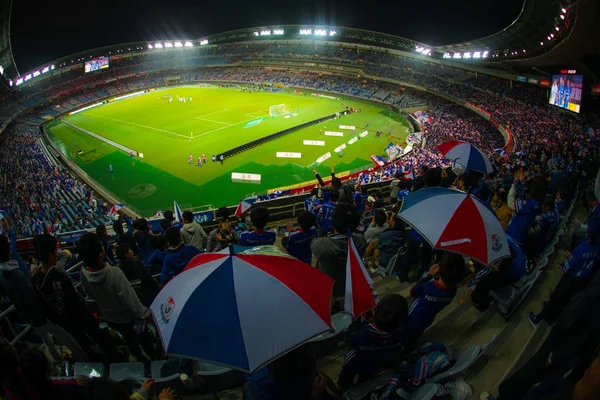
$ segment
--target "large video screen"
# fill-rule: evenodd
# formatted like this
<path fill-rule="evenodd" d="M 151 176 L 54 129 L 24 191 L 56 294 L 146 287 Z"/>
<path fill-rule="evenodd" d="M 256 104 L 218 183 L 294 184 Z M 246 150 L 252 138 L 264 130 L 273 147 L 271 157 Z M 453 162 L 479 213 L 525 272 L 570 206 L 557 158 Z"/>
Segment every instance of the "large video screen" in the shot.
<path fill-rule="evenodd" d="M 583 83 L 583 75 L 553 75 L 552 78 L 551 89 L 549 103 L 556 106 L 578 113 L 580 112 Z"/>
<path fill-rule="evenodd" d="M 90 60 L 91 61 L 86 61 L 84 67 L 85 73 L 96 71 L 102 69 L 108 68 L 109 66 L 109 58 L 107 57 L 100 57 Z"/>

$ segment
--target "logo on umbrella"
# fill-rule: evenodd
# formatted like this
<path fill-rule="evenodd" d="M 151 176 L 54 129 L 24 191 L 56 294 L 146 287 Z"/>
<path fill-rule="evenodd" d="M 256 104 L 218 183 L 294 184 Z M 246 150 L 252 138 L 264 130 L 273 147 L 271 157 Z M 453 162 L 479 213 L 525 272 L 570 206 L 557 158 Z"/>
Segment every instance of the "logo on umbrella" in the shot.
<path fill-rule="evenodd" d="M 162 305 L 161 304 L 161 309 L 162 319 L 164 323 L 168 323 L 171 315 L 175 308 L 175 303 L 171 296 L 170 295 Z"/>
<path fill-rule="evenodd" d="M 500 240 L 497 234 L 493 234 L 491 237 L 492 245 L 492 250 L 495 252 L 497 252 L 501 250 L 502 249 L 502 245 L 500 242 Z"/>

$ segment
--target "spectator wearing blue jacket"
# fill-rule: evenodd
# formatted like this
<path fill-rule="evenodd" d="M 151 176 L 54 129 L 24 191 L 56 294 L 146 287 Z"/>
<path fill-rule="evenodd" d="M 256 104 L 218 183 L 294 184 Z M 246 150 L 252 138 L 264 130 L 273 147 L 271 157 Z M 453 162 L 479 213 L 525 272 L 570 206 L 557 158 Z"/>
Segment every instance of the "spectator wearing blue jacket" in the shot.
<path fill-rule="evenodd" d="M 423 332 L 433 323 L 435 316 L 453 300 L 457 291 L 457 284 L 461 271 L 465 266 L 464 258 L 460 255 L 452 253 L 445 253 L 438 264 L 434 264 L 430 269 L 428 277 L 420 283 L 411 288 L 410 295 L 414 300 L 409 309 L 409 314 L 406 326 L 410 329 L 409 348 L 414 348 Z"/>
<path fill-rule="evenodd" d="M 319 225 L 320 231 L 320 235 L 325 236 L 329 233 L 333 232 L 332 217 L 333 212 L 340 197 L 339 191 L 332 191 L 330 194 L 329 200 L 323 203 L 319 210 L 318 218 L 317 218 Z"/>
<path fill-rule="evenodd" d="M 390 367 L 401 353 L 405 344 L 406 332 L 403 328 L 408 316 L 408 304 L 405 298 L 398 294 L 392 294 L 383 298 L 375 309 L 375 321 L 367 324 L 357 331 L 349 335 L 348 341 L 350 348 L 343 361 L 338 383 L 343 392 L 349 389 L 355 384 L 355 380 L 358 375 L 357 384 L 369 379 L 383 367 Z"/>
<path fill-rule="evenodd" d="M 404 242 L 405 232 L 405 226 L 402 220 L 397 217 L 390 219 L 390 227 L 382 233 L 377 240 L 378 258 L 379 265 L 385 269 L 394 256 L 398 253 Z"/>
<path fill-rule="evenodd" d="M 524 176 L 522 168 L 520 175 L 516 176 L 515 182 L 509 192 L 507 204 L 515 213 L 505 232 L 520 246 L 524 246 L 526 242 L 528 232 L 534 221 L 536 216 L 540 213 L 541 209 L 540 204 L 544 199 L 547 188 L 547 182 L 545 178 L 541 176 L 537 176 L 532 180 L 529 195 L 526 199 L 518 196 L 518 184 Z"/>
<path fill-rule="evenodd" d="M 300 225 L 300 229 L 294 232 L 288 225 L 289 237 L 285 243 L 284 246 L 287 252 L 294 257 L 310 265 L 312 262 L 312 256 L 311 243 L 317 236 L 317 231 L 315 227 L 316 223 L 316 217 L 311 211 L 304 211 L 298 215 L 298 224 Z"/>
<path fill-rule="evenodd" d="M 519 279 L 525 275 L 526 269 L 526 256 L 517 243 L 508 237 L 508 242 L 511 256 L 498 262 L 496 266 L 490 266 L 485 268 L 479 272 L 469 286 L 472 290 L 470 296 L 473 304 L 478 310 L 483 311 L 487 309 L 491 300 L 489 294 L 491 290 L 516 283 Z"/>
<path fill-rule="evenodd" d="M 582 290 L 587 284 L 593 276 L 597 268 L 596 262 L 600 253 L 599 241 L 600 237 L 600 219 L 593 216 L 588 219 L 588 240 L 580 244 L 570 253 L 566 257 L 561 268 L 565 273 L 550 296 L 548 301 L 540 313 L 536 314 L 531 313 L 529 317 L 531 323 L 535 326 L 544 319 L 550 326 L 556 321 L 564 307 L 568 304 L 572 296 Z"/>
<path fill-rule="evenodd" d="M 275 244 L 276 240 L 276 235 L 275 231 L 265 229 L 270 216 L 270 213 L 268 209 L 264 207 L 255 207 L 250 212 L 250 219 L 255 229 L 251 231 L 242 232 L 239 237 L 239 245 L 248 247 L 252 246 L 271 245 Z"/>
<path fill-rule="evenodd" d="M 202 253 L 203 252 L 191 245 L 184 245 L 180 230 L 176 227 L 171 227 L 166 231 L 165 235 L 169 244 L 169 248 L 167 249 L 167 253 L 164 258 L 161 273 L 161 282 L 165 283 L 183 271 L 183 270 L 192 258 Z"/>
<path fill-rule="evenodd" d="M 542 214 L 536 217 L 528 236 L 528 243 L 526 247 L 528 250 L 527 256 L 528 260 L 528 271 L 532 270 L 535 263 L 535 259 L 539 256 L 546 246 L 552 239 L 558 227 L 560 219 L 558 212 L 555 208 L 555 198 L 550 194 L 546 194 L 542 208 Z"/>

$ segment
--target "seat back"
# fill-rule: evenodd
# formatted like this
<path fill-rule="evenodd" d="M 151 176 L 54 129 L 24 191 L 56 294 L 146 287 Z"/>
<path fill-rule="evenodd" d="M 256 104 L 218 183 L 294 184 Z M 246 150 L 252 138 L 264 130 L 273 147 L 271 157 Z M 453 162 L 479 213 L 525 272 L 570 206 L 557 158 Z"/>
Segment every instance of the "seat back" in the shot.
<path fill-rule="evenodd" d="M 74 376 L 85 376 L 90 378 L 94 378 L 101 377 L 105 376 L 105 371 L 103 363 L 83 362 L 76 362 L 74 368 Z"/>
<path fill-rule="evenodd" d="M 110 363 L 110 378 L 116 381 L 120 381 L 128 378 L 136 380 L 144 380 L 144 367 L 143 363 L 139 362 L 132 362 L 128 363 Z"/>
<path fill-rule="evenodd" d="M 475 345 L 467 348 L 457 353 L 455 363 L 447 370 L 430 378 L 427 382 L 435 383 L 443 381 L 448 379 L 453 376 L 457 375 L 465 370 L 472 365 L 479 355 L 481 351 L 481 346 Z"/>

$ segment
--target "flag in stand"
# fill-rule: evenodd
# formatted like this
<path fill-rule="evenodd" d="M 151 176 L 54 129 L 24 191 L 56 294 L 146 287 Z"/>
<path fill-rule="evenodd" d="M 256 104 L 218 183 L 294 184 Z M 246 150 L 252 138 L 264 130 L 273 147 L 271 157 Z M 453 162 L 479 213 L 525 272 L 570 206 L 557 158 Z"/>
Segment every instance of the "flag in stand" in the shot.
<path fill-rule="evenodd" d="M 346 269 L 345 304 L 345 311 L 355 319 L 365 313 L 376 307 L 378 299 L 373 282 L 357 250 L 352 237 L 348 237 L 348 255 Z"/>
<path fill-rule="evenodd" d="M 7 213 L 3 210 L 0 210 L 0 221 L 4 219 L 6 214 Z"/>
<path fill-rule="evenodd" d="M 498 149 L 494 149 L 494 152 L 501 157 L 506 157 L 507 155 L 506 151 L 505 150 L 501 148 L 496 148 Z"/>
<path fill-rule="evenodd" d="M 386 163 L 387 162 L 385 158 L 381 156 L 377 155 L 370 155 L 371 158 L 374 163 L 381 167 L 383 167 Z"/>
<path fill-rule="evenodd" d="M 114 204 L 110 210 L 110 214 L 113 215 L 117 213 L 122 207 L 123 209 L 123 204 Z"/>
<path fill-rule="evenodd" d="M 250 209 L 251 206 L 257 201 L 257 197 L 253 196 L 245 199 L 240 202 L 235 212 L 236 217 L 240 216 Z"/>
<path fill-rule="evenodd" d="M 164 218 L 164 216 L 163 211 L 158 211 L 155 216 L 159 218 Z"/>
<path fill-rule="evenodd" d="M 179 206 L 175 200 L 174 201 L 174 217 L 177 222 L 181 222 L 183 221 L 182 212 Z"/>
<path fill-rule="evenodd" d="M 417 177 L 413 166 L 411 165 L 409 170 L 407 172 L 403 172 L 404 178 L 406 179 L 415 180 L 416 178 Z"/>

